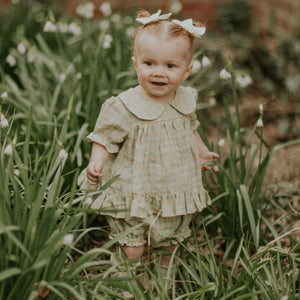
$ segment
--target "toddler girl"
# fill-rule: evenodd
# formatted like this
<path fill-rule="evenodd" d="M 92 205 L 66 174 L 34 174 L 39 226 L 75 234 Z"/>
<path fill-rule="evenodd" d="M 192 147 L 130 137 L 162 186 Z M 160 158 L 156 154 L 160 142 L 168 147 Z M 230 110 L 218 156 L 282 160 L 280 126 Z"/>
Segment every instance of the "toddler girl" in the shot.
<path fill-rule="evenodd" d="M 93 132 L 88 135 L 88 140 L 93 142 L 90 162 L 86 169 L 86 177 L 89 185 L 97 185 L 99 176 L 106 181 L 119 174 L 119 178 L 92 203 L 92 209 L 102 209 L 110 227 L 112 238 L 137 224 L 144 224 L 118 241 L 130 260 L 137 260 L 142 256 L 149 232 L 149 241 L 152 247 L 162 247 L 168 253 L 172 252 L 177 244 L 190 236 L 189 226 L 193 213 L 200 211 L 209 203 L 209 198 L 202 184 L 201 171 L 212 168 L 204 164 L 218 158 L 218 154 L 208 151 L 197 131 L 198 123 L 195 112 L 197 93 L 193 88 L 181 86 L 182 82 L 187 79 L 192 69 L 193 42 L 195 37 L 201 37 L 206 28 L 193 23 L 191 19 L 181 22 L 177 20 L 165 21 L 171 14 L 160 15 L 160 11 L 151 16 L 145 11 L 136 19 L 143 24 L 137 29 L 134 45 L 133 63 L 138 77 L 139 85 L 105 101 L 102 108 Z M 170 261 L 170 255 L 163 255 L 161 265 L 168 266 Z"/>

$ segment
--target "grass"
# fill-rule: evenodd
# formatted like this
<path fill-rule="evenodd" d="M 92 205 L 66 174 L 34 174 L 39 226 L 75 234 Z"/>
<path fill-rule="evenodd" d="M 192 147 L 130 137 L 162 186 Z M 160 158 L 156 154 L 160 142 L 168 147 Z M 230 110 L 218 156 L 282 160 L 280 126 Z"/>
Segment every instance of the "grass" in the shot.
<path fill-rule="evenodd" d="M 122 260 L 115 265 L 108 259 L 118 239 L 93 243 L 92 236 L 99 233 L 102 238 L 107 233 L 104 226 L 93 225 L 94 213 L 86 204 L 86 196 L 79 191 L 76 182 L 77 176 L 89 159 L 90 145 L 85 142 L 85 137 L 92 128 L 104 99 L 138 83 L 131 62 L 130 39 L 125 33 L 130 26 L 121 15 L 120 27 L 107 16 L 109 26 L 104 30 L 99 27 L 99 20 L 87 21 L 52 14 L 41 5 L 31 12 L 25 7 L 22 14 L 18 13 L 16 17 L 28 20 L 24 23 L 19 19 L 9 18 L 16 24 L 16 31 L 25 33 L 10 42 L 9 53 L 15 57 L 16 65 L 11 67 L 6 64 L 1 67 L 0 94 L 1 112 L 8 122 L 8 127 L 0 125 L 0 299 L 15 299 L 22 295 L 24 299 L 35 299 L 42 294 L 48 299 L 123 299 L 119 289 L 128 290 L 138 299 L 297 299 L 299 295 L 299 243 L 291 239 L 292 228 L 286 226 L 279 229 L 268 217 L 274 208 L 262 183 L 274 152 L 286 147 L 298 144 L 298 139 L 269 148 L 263 138 L 263 127 L 241 128 L 239 118 L 239 102 L 232 62 L 228 60 L 227 69 L 231 75 L 232 97 L 224 99 L 223 104 L 230 154 L 217 163 L 221 171 L 206 183 L 213 205 L 195 217 L 193 225 L 193 236 L 181 245 L 174 273 L 169 270 L 171 283 L 163 280 L 153 264 L 146 261 L 138 269 L 137 275 L 132 272 L 131 263 Z M 48 19 L 55 24 L 75 22 L 83 30 L 81 35 L 62 32 L 45 32 L 41 30 Z M 210 95 L 212 86 L 216 90 L 224 88 L 224 82 L 217 77 L 210 76 L 209 86 L 201 86 L 200 95 Z M 43 16 L 39 26 L 40 30 L 33 36 L 25 34 L 32 25 L 32 14 Z M 120 266 L 124 269 L 128 276 L 123 280 L 106 275 Z M 140 280 L 144 277 L 152 280 L 153 289 L 145 290 Z M 196 73 L 188 82 L 197 88 L 200 80 Z M 106 34 L 113 36 L 110 47 L 103 46 Z M 291 241 L 289 249 L 283 246 L 282 239 L 288 236 Z M 18 51 L 17 46 L 22 41 L 26 46 L 25 54 Z M 219 150 L 218 146 L 210 145 L 201 129 L 200 133 L 208 146 Z M 201 75 L 214 69 L 213 65 L 200 71 Z M 245 143 L 244 133 L 249 133 Z M 258 137 L 259 143 L 254 142 L 254 137 Z M 217 253 L 216 248 L 221 248 L 221 254 Z M 261 164 L 255 165 L 257 158 Z M 229 109 L 233 104 L 234 112 Z"/>

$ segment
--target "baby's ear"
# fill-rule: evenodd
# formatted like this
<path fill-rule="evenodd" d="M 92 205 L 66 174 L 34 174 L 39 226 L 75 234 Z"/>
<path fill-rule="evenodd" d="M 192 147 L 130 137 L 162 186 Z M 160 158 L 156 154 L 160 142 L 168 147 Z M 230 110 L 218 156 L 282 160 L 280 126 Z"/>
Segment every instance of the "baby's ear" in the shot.
<path fill-rule="evenodd" d="M 192 70 L 193 66 L 193 64 L 190 64 L 186 70 L 185 75 L 184 73 L 183 81 L 187 79 L 189 76 Z"/>
<path fill-rule="evenodd" d="M 135 68 L 137 67 L 137 65 L 136 60 L 134 56 L 131 57 L 131 58 Z"/>

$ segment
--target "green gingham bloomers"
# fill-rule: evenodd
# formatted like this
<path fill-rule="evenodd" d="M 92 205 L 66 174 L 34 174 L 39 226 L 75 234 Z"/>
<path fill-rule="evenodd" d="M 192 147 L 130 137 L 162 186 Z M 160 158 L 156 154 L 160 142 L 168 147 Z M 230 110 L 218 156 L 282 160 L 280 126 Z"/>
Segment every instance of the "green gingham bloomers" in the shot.
<path fill-rule="evenodd" d="M 196 119 L 195 111 L 197 98 L 197 94 L 195 90 L 189 87 L 181 87 L 177 90 L 175 99 L 169 103 L 154 102 L 139 93 L 136 86 L 114 97 L 109 98 L 103 105 L 93 132 L 88 135 L 87 139 L 105 146 L 106 150 L 111 153 L 103 171 L 106 181 L 119 174 L 119 178 L 95 200 L 91 207 L 95 209 L 102 209 L 101 214 L 109 215 L 115 218 L 126 218 L 133 217 L 146 218 L 154 214 L 158 214 L 162 217 L 171 217 L 190 214 L 203 209 L 210 201 L 209 197 L 203 187 L 202 182 L 201 167 L 197 147 L 193 133 L 197 128 L 199 123 Z"/>

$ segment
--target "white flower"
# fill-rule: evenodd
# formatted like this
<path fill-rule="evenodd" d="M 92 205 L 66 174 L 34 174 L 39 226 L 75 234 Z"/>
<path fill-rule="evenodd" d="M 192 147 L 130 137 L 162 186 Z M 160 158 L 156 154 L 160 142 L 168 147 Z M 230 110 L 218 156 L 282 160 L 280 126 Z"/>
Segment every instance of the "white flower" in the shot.
<path fill-rule="evenodd" d="M 14 67 L 16 64 L 16 60 L 14 56 L 10 54 L 6 57 L 6 62 L 8 63 L 10 67 Z"/>
<path fill-rule="evenodd" d="M 9 126 L 8 122 L 4 115 L 1 113 L 1 117 L 0 124 L 2 128 L 5 128 Z"/>
<path fill-rule="evenodd" d="M 211 63 L 208 57 L 207 56 L 203 56 L 202 61 L 202 65 L 203 67 L 207 67 L 211 65 Z"/>
<path fill-rule="evenodd" d="M 90 206 L 91 205 L 93 201 L 91 197 L 87 197 L 84 202 L 83 205 L 86 206 Z"/>
<path fill-rule="evenodd" d="M 210 105 L 214 106 L 214 104 L 215 106 L 217 102 L 215 98 L 215 97 L 210 97 L 208 101 Z"/>
<path fill-rule="evenodd" d="M 61 149 L 58 156 L 60 160 L 66 160 L 68 157 L 68 153 L 65 151 L 67 150 Z"/>
<path fill-rule="evenodd" d="M 182 5 L 180 1 L 176 0 L 175 0 L 171 2 L 169 6 L 169 8 L 170 12 L 174 14 L 178 14 L 182 9 Z"/>
<path fill-rule="evenodd" d="M 5 99 L 9 98 L 8 97 L 8 93 L 6 91 L 1 94 L 0 98 Z"/>
<path fill-rule="evenodd" d="M 81 79 L 82 75 L 81 73 L 77 73 L 76 76 L 77 79 Z"/>
<path fill-rule="evenodd" d="M 30 63 L 34 62 L 37 56 L 36 57 L 36 52 L 34 51 L 29 51 L 27 54 L 27 59 L 28 63 Z"/>
<path fill-rule="evenodd" d="M 18 177 L 20 176 L 20 171 L 18 169 L 14 169 L 14 175 Z"/>
<path fill-rule="evenodd" d="M 74 235 L 72 234 L 66 234 L 63 238 L 63 244 L 69 246 L 71 246 L 74 241 Z"/>
<path fill-rule="evenodd" d="M 225 140 L 224 139 L 220 139 L 218 142 L 218 146 L 221 147 L 223 147 L 225 144 Z"/>
<path fill-rule="evenodd" d="M 111 44 L 113 40 L 112 36 L 109 34 L 105 34 L 103 44 L 103 48 L 106 49 L 110 48 Z"/>
<path fill-rule="evenodd" d="M 252 84 L 252 79 L 248 74 L 246 75 L 237 75 L 236 80 L 237 84 L 242 88 L 244 88 L 251 84 Z"/>
<path fill-rule="evenodd" d="M 13 148 L 11 144 L 8 144 L 5 149 L 4 152 L 4 154 L 11 155 L 13 154 Z"/>
<path fill-rule="evenodd" d="M 256 125 L 258 126 L 256 127 L 263 127 L 263 123 L 262 119 L 260 119 L 258 120 Z"/>
<path fill-rule="evenodd" d="M 116 13 L 111 16 L 111 21 L 115 23 L 120 22 L 121 18 L 122 17 L 118 14 Z"/>
<path fill-rule="evenodd" d="M 111 4 L 108 2 L 104 2 L 100 5 L 99 9 L 102 13 L 104 16 L 108 16 L 111 15 L 112 11 Z"/>
<path fill-rule="evenodd" d="M 20 2 L 20 0 L 11 0 L 11 3 L 14 4 L 19 4 Z"/>
<path fill-rule="evenodd" d="M 134 32 L 135 32 L 135 28 L 131 26 L 127 28 L 126 31 L 126 35 L 129 37 L 133 36 Z"/>
<path fill-rule="evenodd" d="M 18 50 L 20 54 L 25 54 L 26 50 L 26 47 L 22 42 L 17 45 L 17 50 Z"/>
<path fill-rule="evenodd" d="M 43 31 L 48 32 L 56 32 L 57 28 L 56 25 L 49 21 L 48 20 L 44 26 Z"/>
<path fill-rule="evenodd" d="M 76 7 L 76 13 L 80 16 L 86 19 L 90 19 L 94 17 L 94 11 L 95 7 L 93 3 L 91 2 L 88 2 L 81 4 Z"/>
<path fill-rule="evenodd" d="M 100 21 L 99 24 L 99 28 L 102 30 L 107 30 L 109 28 L 110 22 L 106 19 L 104 19 Z"/>
<path fill-rule="evenodd" d="M 71 22 L 69 25 L 69 32 L 70 32 L 76 36 L 77 36 L 82 34 L 82 30 L 80 26 L 78 26 L 75 22 Z"/>
<path fill-rule="evenodd" d="M 127 25 L 129 25 L 133 23 L 133 18 L 130 16 L 125 16 L 123 19 L 123 23 Z"/>
<path fill-rule="evenodd" d="M 192 72 L 192 74 L 196 74 L 201 68 L 201 62 L 198 60 L 192 60 L 192 62 L 191 62 L 193 67 L 192 68 L 191 74 Z"/>
<path fill-rule="evenodd" d="M 227 71 L 224 69 L 222 69 L 219 74 L 220 78 L 226 80 L 231 78 L 231 74 Z"/>
<path fill-rule="evenodd" d="M 66 71 L 68 73 L 74 73 L 75 69 L 74 64 L 72 63 L 70 63 L 67 68 Z"/>
<path fill-rule="evenodd" d="M 263 108 L 264 109 L 262 102 L 259 106 L 259 111 L 262 112 L 263 112 Z"/>
<path fill-rule="evenodd" d="M 66 74 L 62 73 L 59 75 L 59 79 L 62 83 L 66 78 Z"/>
<path fill-rule="evenodd" d="M 65 33 L 69 32 L 69 26 L 68 24 L 59 22 L 57 25 L 59 30 L 61 33 Z"/>

